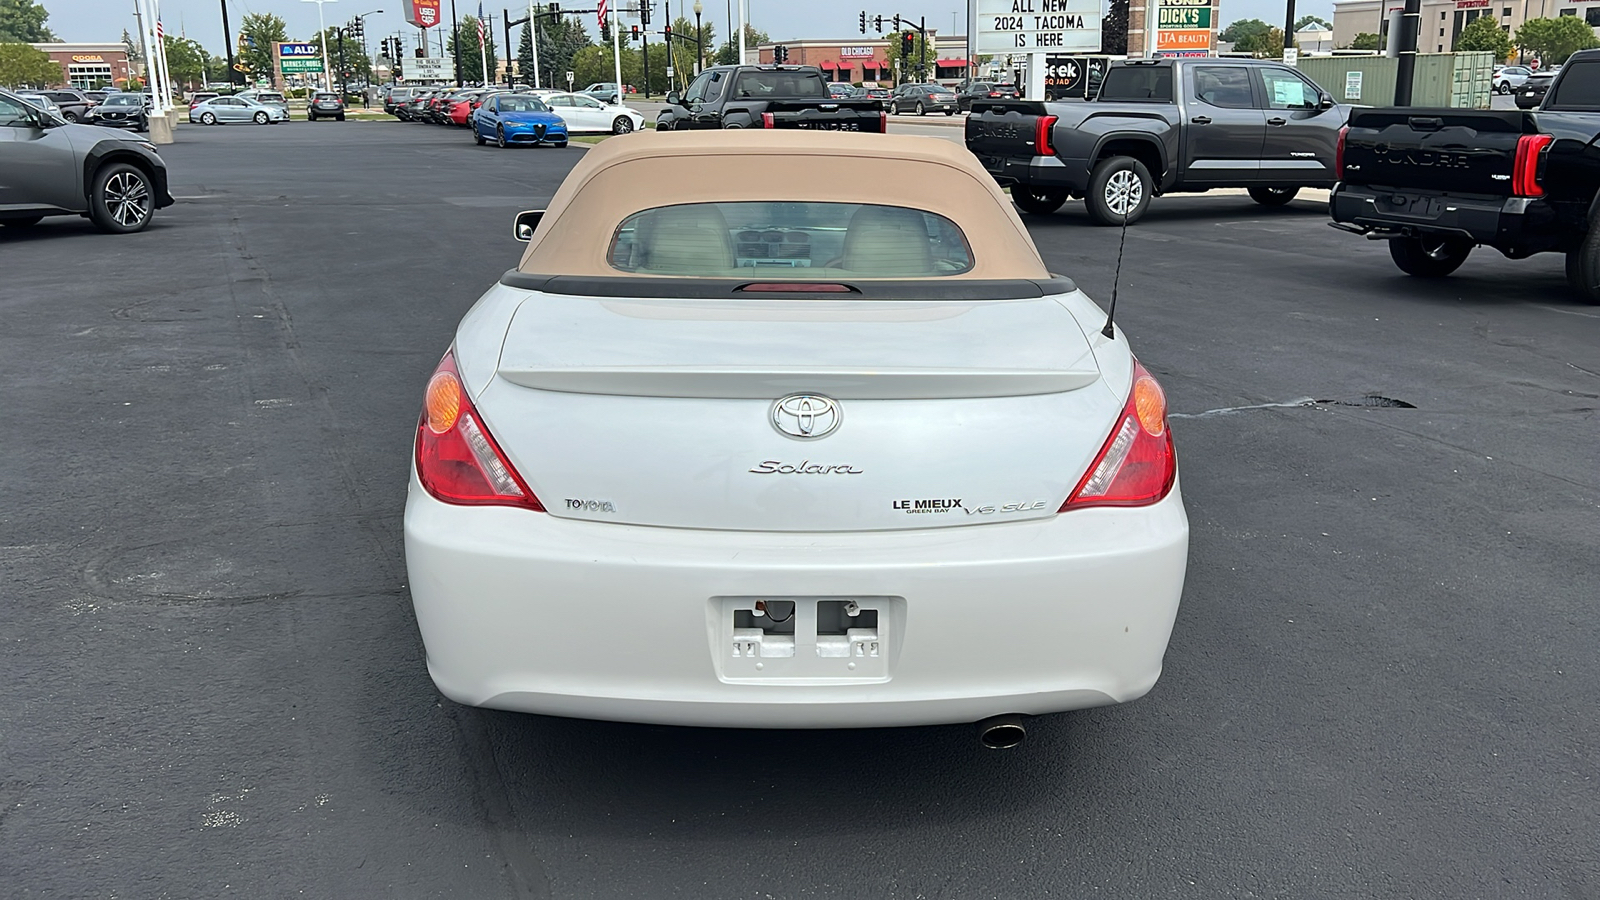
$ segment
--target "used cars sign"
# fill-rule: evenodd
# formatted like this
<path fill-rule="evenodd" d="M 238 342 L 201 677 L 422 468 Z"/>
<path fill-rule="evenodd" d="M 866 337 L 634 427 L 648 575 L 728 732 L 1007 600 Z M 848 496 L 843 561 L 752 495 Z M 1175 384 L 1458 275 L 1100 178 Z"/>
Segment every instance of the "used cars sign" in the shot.
<path fill-rule="evenodd" d="M 429 28 L 439 24 L 441 20 L 441 0 L 406 0 L 403 7 L 405 21 L 419 28 Z"/>

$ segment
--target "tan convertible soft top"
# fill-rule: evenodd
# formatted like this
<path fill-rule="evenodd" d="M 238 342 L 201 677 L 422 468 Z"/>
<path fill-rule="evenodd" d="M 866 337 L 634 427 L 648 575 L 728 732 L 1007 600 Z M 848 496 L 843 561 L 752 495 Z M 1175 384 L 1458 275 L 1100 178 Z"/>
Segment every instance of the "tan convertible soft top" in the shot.
<path fill-rule="evenodd" d="M 787 130 L 710 130 L 659 134 L 645 132 L 609 139 L 589 150 L 557 190 L 519 266 L 521 272 L 549 275 L 624 276 L 607 262 L 607 253 L 622 220 L 646 209 L 692 203 L 751 201 L 802 201 L 874 204 L 917 209 L 947 217 L 963 231 L 971 248 L 973 267 L 963 274 L 938 279 L 1045 279 L 1050 275 L 1008 198 L 964 146 L 940 138 Z"/>

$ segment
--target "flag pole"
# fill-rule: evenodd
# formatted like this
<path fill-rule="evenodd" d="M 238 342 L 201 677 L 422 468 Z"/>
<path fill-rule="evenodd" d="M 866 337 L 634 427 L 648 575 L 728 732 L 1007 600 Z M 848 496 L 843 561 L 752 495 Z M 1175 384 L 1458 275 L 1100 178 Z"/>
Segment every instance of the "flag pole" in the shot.
<path fill-rule="evenodd" d="M 530 36 L 530 40 L 533 56 L 535 89 L 541 89 L 541 83 L 539 55 L 539 47 L 537 33 L 537 20 L 535 16 L 535 8 L 532 0 L 530 0 L 528 7 Z"/>
<path fill-rule="evenodd" d="M 620 0 L 613 0 L 610 6 L 610 13 L 614 63 L 614 75 L 619 106 L 623 101 L 623 85 L 621 81 L 620 58 L 620 36 L 618 26 L 617 10 Z"/>

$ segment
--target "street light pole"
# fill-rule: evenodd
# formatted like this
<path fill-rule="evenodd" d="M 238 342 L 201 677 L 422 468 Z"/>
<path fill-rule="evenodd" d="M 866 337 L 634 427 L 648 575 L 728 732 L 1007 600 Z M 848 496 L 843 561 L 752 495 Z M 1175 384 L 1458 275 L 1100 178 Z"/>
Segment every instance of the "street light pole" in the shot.
<path fill-rule="evenodd" d="M 456 84 L 458 88 L 463 86 L 463 80 L 460 56 L 461 45 L 459 27 L 459 19 L 454 0 L 451 0 L 452 24 L 452 48 L 451 53 Z M 441 48 L 441 57 L 444 52 Z"/>
<path fill-rule="evenodd" d="M 693 10 L 696 17 L 696 39 L 697 57 L 695 69 L 695 75 L 700 74 L 704 62 L 703 31 L 701 25 L 701 18 L 703 10 L 701 0 L 695 0 Z"/>
<path fill-rule="evenodd" d="M 311 2 L 317 4 L 319 17 L 319 43 L 322 53 L 324 84 L 324 90 L 331 90 L 331 73 L 329 67 L 329 60 L 327 48 L 327 39 L 323 8 L 324 3 L 337 2 L 337 0 L 302 0 L 302 2 Z"/>
<path fill-rule="evenodd" d="M 225 48 L 228 67 L 228 83 L 233 84 L 238 83 L 240 75 L 234 68 L 236 64 L 234 53 L 235 39 L 231 31 L 227 9 L 227 0 L 220 0 L 225 42 Z"/>
<path fill-rule="evenodd" d="M 360 25 L 362 55 L 367 61 L 368 68 L 364 79 L 367 83 L 364 92 L 369 93 L 372 86 L 372 82 L 376 74 L 372 62 L 368 49 L 368 44 L 365 38 L 365 27 L 364 18 L 369 15 L 382 14 L 385 10 L 377 9 L 360 14 L 354 18 Z"/>

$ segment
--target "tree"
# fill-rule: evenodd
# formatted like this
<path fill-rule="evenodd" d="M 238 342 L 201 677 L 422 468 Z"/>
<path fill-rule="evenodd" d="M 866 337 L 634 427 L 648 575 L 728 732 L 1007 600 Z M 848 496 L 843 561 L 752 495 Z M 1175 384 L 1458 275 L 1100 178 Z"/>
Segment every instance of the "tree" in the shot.
<path fill-rule="evenodd" d="M 1264 33 L 1272 29 L 1271 25 L 1258 19 L 1249 19 L 1245 20 L 1236 20 L 1220 33 L 1218 37 L 1218 41 L 1236 44 L 1235 49 L 1242 49 L 1237 46 L 1240 42 Z"/>
<path fill-rule="evenodd" d="M 728 40 L 719 46 L 714 57 L 715 64 L 722 65 L 736 64 L 739 60 L 738 49 L 734 41 Z M 752 50 L 759 45 L 771 43 L 771 39 L 767 32 L 759 30 L 747 23 L 744 30 L 745 39 L 744 43 L 747 50 Z"/>
<path fill-rule="evenodd" d="M 533 85 L 533 75 L 535 67 L 535 62 L 532 44 L 532 23 L 523 26 L 515 58 L 517 73 L 519 80 L 529 85 Z"/>
<path fill-rule="evenodd" d="M 694 40 L 695 30 L 694 22 L 680 15 L 672 24 L 672 64 L 675 70 L 674 80 L 680 84 L 686 84 L 692 78 L 695 71 L 696 44 Z M 704 44 L 709 58 L 715 45 L 715 26 L 709 22 L 702 22 L 701 31 Z M 736 56 L 736 50 L 730 48 L 730 52 Z"/>
<path fill-rule="evenodd" d="M 615 72 L 611 45 L 591 44 L 580 49 L 574 54 L 571 65 L 575 75 L 575 87 L 580 88 L 592 83 L 608 83 L 614 80 Z M 621 52 L 621 76 L 624 83 L 641 84 L 643 77 L 642 56 L 640 52 L 624 46 Z M 566 77 L 563 70 L 560 78 Z"/>
<path fill-rule="evenodd" d="M 208 68 L 211 64 L 212 58 L 197 41 L 166 34 L 164 41 L 169 72 L 174 80 L 192 89 L 197 85 L 204 85 Z"/>
<path fill-rule="evenodd" d="M 140 46 L 125 28 L 122 34 L 122 41 L 129 62 L 137 62 L 142 60 L 142 52 Z"/>
<path fill-rule="evenodd" d="M 1381 49 L 1381 39 L 1376 33 L 1360 32 L 1355 35 L 1346 49 L 1377 51 Z"/>
<path fill-rule="evenodd" d="M 49 15 L 44 8 L 31 0 L 0 0 L 0 43 L 37 43 L 55 41 L 57 37 L 44 25 Z"/>
<path fill-rule="evenodd" d="M 461 79 L 469 82 L 479 80 L 483 73 L 485 58 L 489 80 L 493 81 L 498 64 L 496 49 L 491 40 L 487 45 L 480 43 L 478 31 L 478 20 L 473 15 L 463 15 L 457 34 L 451 34 L 447 39 L 447 52 L 455 56 Z M 459 34 L 460 50 L 457 50 L 457 38 Z"/>
<path fill-rule="evenodd" d="M 1125 55 L 1127 51 L 1129 0 L 1111 0 L 1107 13 L 1102 21 L 1102 44 L 1099 52 L 1104 54 Z"/>
<path fill-rule="evenodd" d="M 1308 25 L 1315 24 L 1324 29 L 1331 29 L 1332 25 L 1327 20 L 1315 15 L 1308 14 L 1300 17 L 1294 24 L 1294 30 L 1298 32 L 1303 29 Z"/>
<path fill-rule="evenodd" d="M 1455 49 L 1459 51 L 1487 51 L 1493 53 L 1495 61 L 1502 62 L 1508 58 L 1513 51 L 1513 45 L 1509 36 L 1500 26 L 1496 18 L 1489 16 L 1480 16 L 1465 26 L 1456 40 Z"/>
<path fill-rule="evenodd" d="M 1600 47 L 1600 42 L 1582 17 L 1576 16 L 1562 16 L 1554 19 L 1543 18 L 1529 20 L 1516 32 L 1516 44 L 1531 52 L 1547 65 L 1562 65 L 1576 51 Z"/>
<path fill-rule="evenodd" d="M 0 42 L 0 84 L 11 86 L 26 86 L 51 87 L 62 83 L 64 74 L 61 65 L 53 61 L 47 53 L 20 42 Z"/>
<path fill-rule="evenodd" d="M 238 59 L 254 77 L 270 77 L 274 71 L 274 48 L 275 43 L 289 40 L 284 19 L 272 13 L 258 14 L 251 13 L 244 16 L 239 29 L 243 39 Z"/>
<path fill-rule="evenodd" d="M 580 17 L 572 15 L 563 15 L 552 18 L 538 18 L 538 54 L 543 81 L 546 86 L 565 86 L 565 73 L 572 70 L 574 53 L 592 43 Z M 535 7 L 536 16 L 542 11 L 542 7 Z"/>
<path fill-rule="evenodd" d="M 1274 27 L 1270 27 L 1264 32 L 1248 35 L 1234 44 L 1234 51 L 1251 53 L 1258 58 L 1282 58 L 1284 47 L 1283 31 Z"/>
<path fill-rule="evenodd" d="M 929 44 L 921 34 L 914 32 L 913 52 L 898 70 L 898 82 L 907 82 L 917 79 L 919 66 L 925 78 L 934 72 L 937 56 L 934 47 Z M 891 73 L 896 71 L 896 64 L 901 58 L 901 37 L 903 31 L 889 33 L 885 38 L 889 45 L 886 55 Z"/>
<path fill-rule="evenodd" d="M 339 28 L 331 25 L 326 32 L 328 62 L 331 70 L 335 72 L 332 82 L 336 84 L 343 83 L 346 79 L 342 72 L 351 72 L 353 77 L 359 77 L 371 82 L 372 63 L 362 46 L 362 42 L 346 35 L 343 42 L 343 65 L 341 69 Z M 313 36 L 311 42 L 321 48 L 322 44 L 322 36 Z"/>

